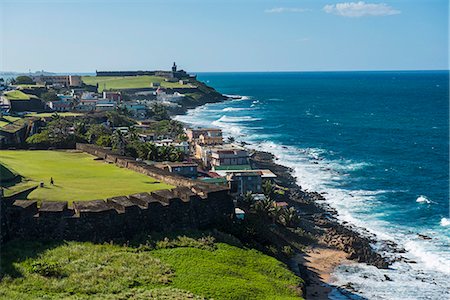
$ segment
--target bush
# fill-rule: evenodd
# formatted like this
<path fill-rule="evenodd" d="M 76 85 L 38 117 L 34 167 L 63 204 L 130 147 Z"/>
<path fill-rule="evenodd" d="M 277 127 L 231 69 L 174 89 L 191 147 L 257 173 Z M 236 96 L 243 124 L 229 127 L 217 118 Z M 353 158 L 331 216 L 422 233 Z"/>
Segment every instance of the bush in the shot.
<path fill-rule="evenodd" d="M 36 261 L 31 264 L 30 269 L 30 273 L 35 273 L 45 277 L 63 277 L 63 273 L 59 264 L 55 262 L 37 261 Z"/>

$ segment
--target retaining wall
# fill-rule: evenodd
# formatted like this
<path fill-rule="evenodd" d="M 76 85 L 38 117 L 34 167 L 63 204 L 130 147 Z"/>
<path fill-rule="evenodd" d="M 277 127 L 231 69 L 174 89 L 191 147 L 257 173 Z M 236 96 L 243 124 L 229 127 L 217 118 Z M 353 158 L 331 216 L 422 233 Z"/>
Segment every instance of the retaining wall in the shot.
<path fill-rule="evenodd" d="M 116 238 L 130 238 L 139 232 L 160 231 L 194 228 L 203 229 L 226 223 L 232 219 L 234 212 L 234 207 L 228 189 L 223 187 L 204 183 L 175 175 L 169 172 L 123 156 L 116 155 L 110 150 L 87 144 L 77 144 L 77 149 L 103 159 L 118 166 L 136 171 L 175 186 L 173 190 L 162 190 L 149 193 L 144 192 L 131 195 L 88 201 L 74 201 L 71 207 L 65 202 L 42 202 L 39 208 L 37 201 L 25 200 L 12 200 L 2 199 L 0 208 L 1 218 L 1 232 L 0 239 L 4 240 L 17 237 L 28 238 L 59 239 L 88 241 L 104 241 Z"/>

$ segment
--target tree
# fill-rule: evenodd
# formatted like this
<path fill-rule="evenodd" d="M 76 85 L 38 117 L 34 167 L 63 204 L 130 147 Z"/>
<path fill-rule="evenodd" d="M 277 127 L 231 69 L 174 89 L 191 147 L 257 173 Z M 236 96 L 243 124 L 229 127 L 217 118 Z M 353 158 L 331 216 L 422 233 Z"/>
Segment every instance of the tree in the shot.
<path fill-rule="evenodd" d="M 114 127 L 127 127 L 133 125 L 135 122 L 131 119 L 128 117 L 123 115 L 116 111 L 110 111 L 105 114 L 110 125 Z"/>
<path fill-rule="evenodd" d="M 111 145 L 111 137 L 108 135 L 103 135 L 98 138 L 96 142 L 96 145 L 104 147 L 110 147 Z"/>
<path fill-rule="evenodd" d="M 157 103 L 155 103 L 151 108 L 151 115 L 153 118 L 154 119 L 158 121 L 165 120 L 169 120 L 170 118 L 168 113 L 164 105 Z"/>
<path fill-rule="evenodd" d="M 4 78 L 0 78 L 0 85 L 4 85 L 5 81 Z"/>
<path fill-rule="evenodd" d="M 278 222 L 285 226 L 290 227 L 295 227 L 298 223 L 300 220 L 300 218 L 298 214 L 296 209 L 293 207 L 291 207 L 287 209 L 286 208 L 282 209 L 278 217 Z"/>
<path fill-rule="evenodd" d="M 111 143 L 113 150 L 119 151 L 118 152 L 122 155 L 124 155 L 125 152 L 126 140 L 124 136 L 120 130 L 115 130 L 112 135 L 111 138 Z"/>
<path fill-rule="evenodd" d="M 272 182 L 271 182 L 267 180 L 267 181 L 264 182 L 262 186 L 263 192 L 264 195 L 268 198 L 270 198 L 272 195 L 274 191 L 274 188 Z"/>
<path fill-rule="evenodd" d="M 46 102 L 55 101 L 59 101 L 60 99 L 54 91 L 50 91 L 43 93 L 40 98 Z"/>
<path fill-rule="evenodd" d="M 87 131 L 85 135 L 86 138 L 89 143 L 97 143 L 98 139 L 102 137 L 103 136 L 110 136 L 112 132 L 111 131 L 110 129 L 101 124 L 93 124 Z"/>
<path fill-rule="evenodd" d="M 15 79 L 17 85 L 18 84 L 34 84 L 34 82 L 32 78 L 28 76 L 19 76 Z"/>
<path fill-rule="evenodd" d="M 229 136 L 227 139 L 227 142 L 230 143 L 234 143 L 235 142 L 235 138 L 233 136 Z"/>

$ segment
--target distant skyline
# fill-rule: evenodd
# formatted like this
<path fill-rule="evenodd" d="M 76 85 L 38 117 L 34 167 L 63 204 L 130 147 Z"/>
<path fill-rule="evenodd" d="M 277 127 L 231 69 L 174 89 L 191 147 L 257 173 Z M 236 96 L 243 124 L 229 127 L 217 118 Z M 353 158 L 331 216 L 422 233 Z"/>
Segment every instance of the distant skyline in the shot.
<path fill-rule="evenodd" d="M 448 70 L 449 56 L 449 13 L 448 0 L 325 1 L 317 0 L 136 0 L 129 1 L 107 0 L 0 0 L 0 71 L 94 72 L 98 70 L 124 70 L 169 69 L 174 60 L 183 69 L 194 72 L 235 71 L 339 71 L 374 70 Z"/>

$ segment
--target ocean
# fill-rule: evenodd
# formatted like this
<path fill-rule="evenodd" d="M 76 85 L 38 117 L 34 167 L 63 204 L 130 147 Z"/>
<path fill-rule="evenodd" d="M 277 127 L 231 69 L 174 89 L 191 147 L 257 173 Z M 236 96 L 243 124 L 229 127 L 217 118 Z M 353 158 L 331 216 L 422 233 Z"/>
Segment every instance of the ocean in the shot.
<path fill-rule="evenodd" d="M 391 71 L 387 72 L 299 72 L 271 73 L 200 73 L 197 77 L 223 94 L 243 96 L 241 99 L 206 105 L 189 111 L 187 115 L 177 116 L 178 120 L 198 126 L 215 126 L 223 129 L 225 135 L 250 143 L 250 147 L 274 153 L 278 163 L 292 168 L 299 184 L 305 189 L 323 193 L 329 205 L 337 210 L 339 219 L 365 229 L 378 237 L 374 247 L 388 256 L 396 256 L 384 241 L 393 241 L 407 250 L 403 255 L 410 262 L 395 262 L 389 270 L 381 270 L 362 264 L 340 265 L 333 274 L 333 282 L 339 286 L 349 284 L 360 295 L 369 299 L 450 299 L 450 228 L 449 205 L 449 71 Z M 346 299 L 336 290 L 329 296 L 333 299 Z"/>

